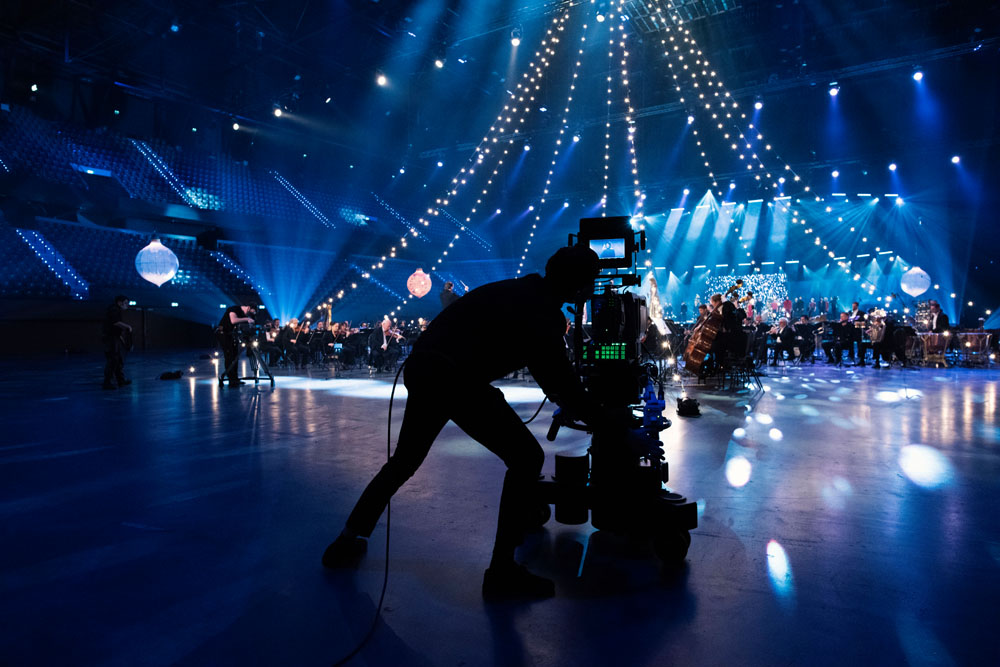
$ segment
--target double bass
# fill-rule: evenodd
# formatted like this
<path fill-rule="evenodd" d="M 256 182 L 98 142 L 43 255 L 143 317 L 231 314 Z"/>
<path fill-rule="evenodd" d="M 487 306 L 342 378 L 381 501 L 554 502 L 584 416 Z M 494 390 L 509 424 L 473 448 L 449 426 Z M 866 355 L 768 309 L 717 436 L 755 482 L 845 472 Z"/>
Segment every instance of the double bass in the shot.
<path fill-rule="evenodd" d="M 700 374 L 705 358 L 712 348 L 716 338 L 723 328 L 724 323 L 721 306 L 710 312 L 703 322 L 696 326 L 691 335 L 683 356 L 685 364 L 685 369 L 695 374 Z M 743 280 L 738 280 L 726 292 L 723 299 L 736 292 L 743 284 Z"/>

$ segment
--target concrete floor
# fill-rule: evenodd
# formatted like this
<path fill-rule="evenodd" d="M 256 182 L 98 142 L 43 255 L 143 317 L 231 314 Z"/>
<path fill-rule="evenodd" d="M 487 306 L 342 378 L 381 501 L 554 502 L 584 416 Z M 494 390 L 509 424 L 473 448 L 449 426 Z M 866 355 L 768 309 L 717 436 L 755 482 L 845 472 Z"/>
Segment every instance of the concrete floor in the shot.
<path fill-rule="evenodd" d="M 648 545 L 552 521 L 520 550 L 521 560 L 557 582 L 557 598 L 530 604 L 485 605 L 478 592 L 492 543 L 503 465 L 451 424 L 392 505 L 389 580 L 382 622 L 353 665 L 651 665 L 1000 664 L 1000 511 L 999 370 L 841 370 L 820 365 L 772 369 L 759 396 L 687 388 L 702 403 L 702 418 L 675 420 L 663 437 L 672 472 L 671 487 L 698 501 L 701 516 L 684 569 L 664 574 Z M 279 377 L 277 388 L 219 389 L 196 353 L 130 358 L 131 388 L 102 393 L 98 358 L 4 363 L 0 369 L 0 404 L 5 427 L 0 455 L 0 664 L 7 665 L 328 665 L 349 651 L 368 630 L 381 588 L 386 535 L 384 518 L 358 571 L 330 573 L 319 559 L 363 487 L 385 459 L 387 401 L 391 379 Z M 554 444 L 543 440 L 552 409 L 547 405 L 532 427 L 547 452 L 546 472 L 556 451 L 586 440 L 564 430 Z M 532 383 L 515 381 L 503 387 L 521 414 L 530 417 L 542 395 Z M 196 367 L 180 381 L 155 380 L 161 371 Z"/>

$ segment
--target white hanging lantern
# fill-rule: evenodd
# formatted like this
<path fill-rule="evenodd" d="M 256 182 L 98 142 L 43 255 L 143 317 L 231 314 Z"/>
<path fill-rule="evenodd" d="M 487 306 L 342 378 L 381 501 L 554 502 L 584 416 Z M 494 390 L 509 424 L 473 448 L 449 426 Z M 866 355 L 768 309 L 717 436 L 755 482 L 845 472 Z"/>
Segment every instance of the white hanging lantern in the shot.
<path fill-rule="evenodd" d="M 913 267 L 902 275 L 901 280 L 901 289 L 907 294 L 913 297 L 919 296 L 928 290 L 931 285 L 931 279 L 927 272 L 918 267 Z"/>
<path fill-rule="evenodd" d="M 178 257 L 168 248 L 162 244 L 158 238 L 154 238 L 149 244 L 138 252 L 135 259 L 136 270 L 141 277 L 159 287 L 164 283 L 170 280 L 176 275 L 179 265 Z"/>
<path fill-rule="evenodd" d="M 410 293 L 418 298 L 422 298 L 430 291 L 432 282 L 430 276 L 423 272 L 422 268 L 418 268 L 407 280 L 407 287 Z"/>

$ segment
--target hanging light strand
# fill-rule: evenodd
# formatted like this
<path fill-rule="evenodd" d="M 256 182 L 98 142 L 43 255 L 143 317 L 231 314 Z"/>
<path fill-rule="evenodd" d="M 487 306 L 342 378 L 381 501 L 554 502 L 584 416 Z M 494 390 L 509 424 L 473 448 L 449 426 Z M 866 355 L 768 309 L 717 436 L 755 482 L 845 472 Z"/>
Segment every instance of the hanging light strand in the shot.
<path fill-rule="evenodd" d="M 541 208 L 546 202 L 550 189 L 559 154 L 567 138 L 568 120 L 575 96 L 576 84 L 584 54 L 584 46 L 586 39 L 587 24 L 582 25 L 584 32 L 581 36 L 576 58 L 573 68 L 568 92 L 561 119 L 561 126 L 555 140 L 550 165 L 541 195 L 530 207 L 534 213 L 534 220 L 520 258 L 516 274 L 521 276 L 535 236 L 536 231 L 541 219 Z M 570 137 L 569 141 L 576 141 Z"/>

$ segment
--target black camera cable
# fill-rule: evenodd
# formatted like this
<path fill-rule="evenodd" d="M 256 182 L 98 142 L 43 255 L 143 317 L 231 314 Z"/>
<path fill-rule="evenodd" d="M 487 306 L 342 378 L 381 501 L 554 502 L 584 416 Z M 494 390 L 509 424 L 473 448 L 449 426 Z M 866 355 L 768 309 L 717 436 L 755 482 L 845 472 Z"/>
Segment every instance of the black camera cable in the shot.
<path fill-rule="evenodd" d="M 346 664 L 360 652 L 372 637 L 377 627 L 386 594 L 389 568 L 389 550 L 391 526 L 391 498 L 386 507 L 386 531 L 383 579 L 381 591 L 374 616 L 369 630 L 359 643 L 346 655 L 333 663 L 335 667 Z M 388 413 L 387 436 L 387 462 L 391 455 L 392 409 L 395 390 L 400 376 L 405 366 L 405 359 L 397 371 L 391 391 Z"/>

